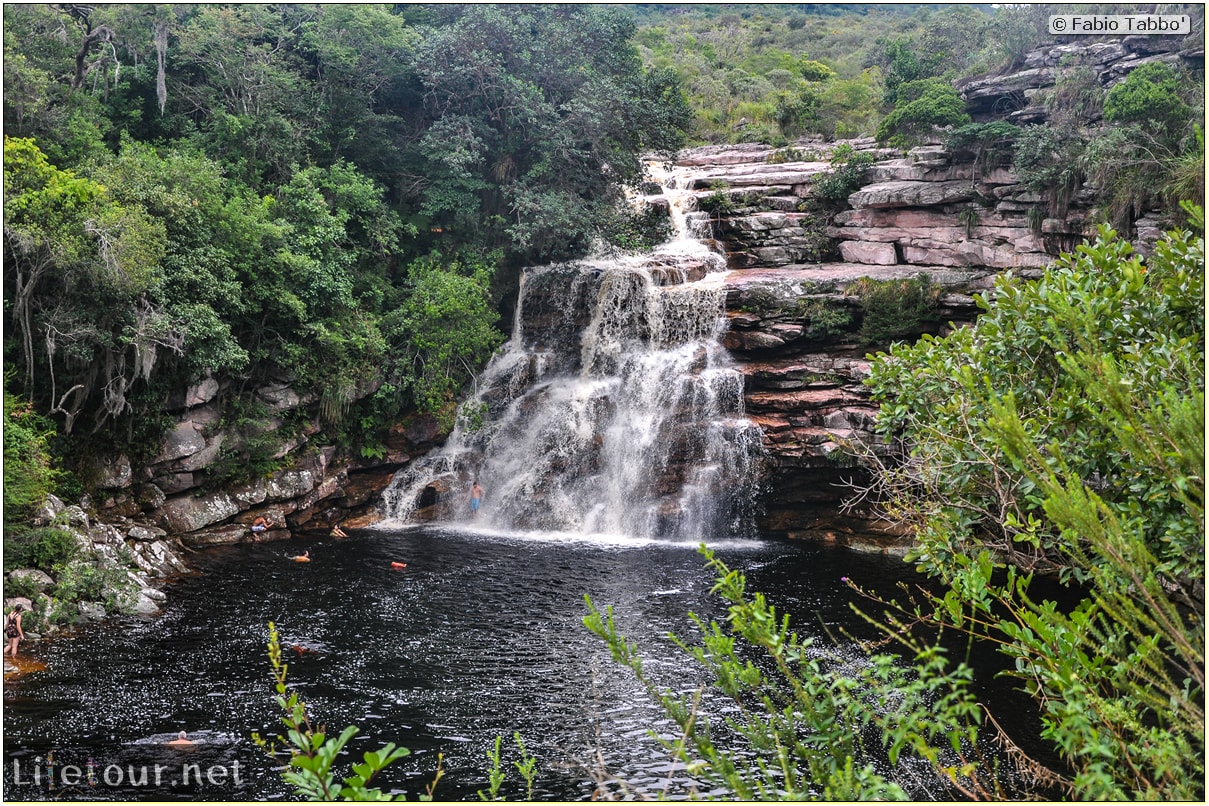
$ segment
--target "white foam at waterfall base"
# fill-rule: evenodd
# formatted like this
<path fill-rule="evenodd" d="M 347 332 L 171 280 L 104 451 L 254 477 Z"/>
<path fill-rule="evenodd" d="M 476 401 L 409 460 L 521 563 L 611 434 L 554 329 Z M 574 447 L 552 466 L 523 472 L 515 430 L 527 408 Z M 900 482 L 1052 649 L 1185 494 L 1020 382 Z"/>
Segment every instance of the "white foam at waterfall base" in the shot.
<path fill-rule="evenodd" d="M 702 243 L 680 239 L 651 254 L 528 269 L 523 277 L 513 337 L 477 381 L 478 392 L 467 408 L 484 414 L 479 428 L 462 418 L 443 448 L 399 473 L 383 496 L 392 528 L 418 516 L 501 534 L 591 535 L 599 539 L 709 541 L 752 533 L 756 469 L 763 448 L 759 429 L 742 414 L 742 378 L 718 342 L 726 323 L 718 255 L 705 256 Z M 486 492 L 479 512 L 469 511 L 469 487 L 477 479 Z"/>

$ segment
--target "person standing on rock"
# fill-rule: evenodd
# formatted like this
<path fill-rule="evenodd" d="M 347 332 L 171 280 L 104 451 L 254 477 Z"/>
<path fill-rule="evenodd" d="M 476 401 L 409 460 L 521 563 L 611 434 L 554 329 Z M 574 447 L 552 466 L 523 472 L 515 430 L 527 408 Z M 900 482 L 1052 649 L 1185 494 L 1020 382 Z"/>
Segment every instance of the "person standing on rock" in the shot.
<path fill-rule="evenodd" d="M 24 603 L 18 603 L 8 614 L 5 621 L 5 634 L 6 644 L 2 654 L 16 658 L 18 654 L 18 645 L 24 638 L 22 619 L 25 608 Z"/>
<path fill-rule="evenodd" d="M 469 503 L 472 517 L 477 517 L 484 491 L 479 482 L 475 479 L 471 489 Z"/>

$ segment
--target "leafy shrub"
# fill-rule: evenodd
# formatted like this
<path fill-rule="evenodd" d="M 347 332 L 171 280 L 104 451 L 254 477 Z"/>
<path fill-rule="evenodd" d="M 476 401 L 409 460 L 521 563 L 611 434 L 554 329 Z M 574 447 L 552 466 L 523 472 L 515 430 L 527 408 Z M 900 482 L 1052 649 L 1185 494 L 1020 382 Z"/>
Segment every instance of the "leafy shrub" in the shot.
<path fill-rule="evenodd" d="M 103 602 L 108 610 L 120 609 L 120 600 L 133 591 L 133 584 L 124 570 L 99 561 L 73 560 L 55 568 L 56 584 L 50 593 L 64 605 L 96 601 Z"/>
<path fill-rule="evenodd" d="M 1125 243 L 1104 232 L 1033 285 L 1002 278 L 984 316 L 974 326 L 877 356 L 870 381 L 882 406 L 879 422 L 887 434 L 905 434 L 912 454 L 902 465 L 878 470 L 894 494 L 881 499 L 891 519 L 915 527 L 918 544 L 909 557 L 946 584 L 938 593 L 909 594 L 905 601 L 868 597 L 884 610 L 867 616 L 907 655 L 872 654 L 853 664 L 791 631 L 790 621 L 703 547 L 718 593 L 730 605 L 724 624 L 693 617 L 697 642 L 672 638 L 709 673 L 710 689 L 732 703 L 722 726 L 702 715 L 700 691 L 686 696 L 656 685 L 635 646 L 620 634 L 609 607 L 602 613 L 589 598 L 585 623 L 633 673 L 679 728 L 663 745 L 688 772 L 740 800 L 848 800 L 921 798 L 903 785 L 925 780 L 914 773 L 894 779 L 880 762 L 929 773 L 946 788 L 940 799 L 993 800 L 1060 794 L 1074 801 L 1205 800 L 1204 621 L 1204 240 L 1187 232 L 1172 233 L 1143 270 Z M 992 709 L 976 700 L 969 668 L 911 636 L 924 623 L 970 638 L 970 650 L 997 648 L 1040 709 L 1040 735 L 1062 766 L 1042 765 L 1014 744 L 999 760 L 978 755 L 985 739 L 1002 742 Z M 1084 582 L 1073 609 L 1033 594 L 1033 576 L 1018 564 L 1035 560 L 1039 550 Z M 712 741 L 724 729 L 745 742 L 729 752 Z M 1112 452 L 1122 461 L 1086 464 L 1088 448 Z M 987 539 L 996 520 L 1016 535 L 1005 543 Z M 1001 776 L 1045 791 L 1004 791 Z M 1091 476 L 1091 466 L 1114 467 L 1115 481 Z M 982 487 L 975 478 L 994 473 L 999 482 Z M 1190 209 L 1190 219 L 1203 227 L 1203 213 Z M 962 502 L 980 490 L 986 498 Z"/>
<path fill-rule="evenodd" d="M 5 566 L 11 568 L 35 568 L 49 573 L 57 567 L 68 564 L 78 556 L 79 548 L 77 541 L 71 532 L 51 526 L 7 535 L 5 542 Z"/>
<path fill-rule="evenodd" d="M 1042 709 L 1042 732 L 1073 771 L 1064 781 L 1073 800 L 1201 800 L 1204 796 L 1204 326 L 1204 242 L 1202 234 L 1174 230 L 1143 266 L 1128 243 L 1104 227 L 1096 240 L 1062 259 L 1033 284 L 1001 277 L 983 315 L 973 326 L 877 356 L 869 382 L 880 408 L 878 429 L 905 439 L 911 453 L 900 463 L 880 469 L 877 494 L 896 521 L 912 526 L 918 541 L 907 558 L 951 587 L 927 609 L 936 621 L 998 644 Z M 1081 603 L 1069 611 L 1030 596 L 1031 569 L 1051 569 L 1082 583 Z M 1203 233 L 1203 212 L 1192 208 L 1190 218 Z M 925 612 L 904 607 L 899 616 Z"/>
<path fill-rule="evenodd" d="M 876 135 L 878 142 L 902 148 L 916 144 L 943 127 L 967 125 L 970 121 L 962 100 L 953 86 L 943 79 L 927 79 L 905 83 L 898 89 L 898 104 L 879 124 Z"/>
<path fill-rule="evenodd" d="M 1189 119 L 1191 110 L 1180 96 L 1181 84 L 1179 76 L 1173 68 L 1160 62 L 1149 62 L 1138 67 L 1129 73 L 1125 80 L 1110 89 L 1104 99 L 1103 115 L 1106 121 L 1121 123 L 1138 123 L 1154 131 L 1181 130 Z"/>
<path fill-rule="evenodd" d="M 1052 554 L 1068 541 L 1046 516 L 1032 483 L 1019 482 L 1019 469 L 1003 458 L 1001 448 L 981 426 L 993 404 L 1007 399 L 1031 436 L 1057 453 L 1072 479 L 1099 479 L 1098 495 L 1117 517 L 1139 529 L 1169 579 L 1203 578 L 1203 524 L 1190 518 L 1182 498 L 1192 479 L 1171 481 L 1165 468 L 1172 456 L 1160 463 L 1127 449 L 1102 419 L 1103 406 L 1067 366 L 1076 355 L 1098 363 L 1106 355 L 1119 364 L 1122 387 L 1142 405 L 1169 407 L 1204 395 L 1204 247 L 1202 237 L 1179 231 L 1143 265 L 1126 241 L 1104 227 L 1095 241 L 1062 258 L 1035 283 L 1000 277 L 985 312 L 972 326 L 955 330 L 942 340 L 925 336 L 915 345 L 898 345 L 874 362 L 869 383 L 881 407 L 877 427 L 886 435 L 905 435 L 913 455 L 899 475 L 885 474 L 884 481 L 927 480 L 900 498 L 899 518 L 918 525 L 924 537 L 916 559 L 926 569 L 942 568 L 955 551 L 975 539 L 1023 565 L 1051 568 L 1064 564 Z"/>
<path fill-rule="evenodd" d="M 631 251 L 648 250 L 665 242 L 674 235 L 672 225 L 667 214 L 654 206 L 643 205 L 641 209 L 633 210 L 628 208 L 620 209 L 615 213 L 605 227 L 607 238 L 610 244 L 622 250 Z"/>
<path fill-rule="evenodd" d="M 723 188 L 717 188 L 707 195 L 697 199 L 697 208 L 702 211 L 707 212 L 716 217 L 726 216 L 733 213 L 737 208 L 733 195 L 727 190 Z"/>
<path fill-rule="evenodd" d="M 926 274 L 921 273 L 914 278 L 901 280 L 877 280 L 870 278 L 861 278 L 849 289 L 860 298 L 863 309 L 863 319 L 858 333 L 863 344 L 884 344 L 893 339 L 917 333 L 924 324 L 936 319 L 935 311 L 942 289 L 933 285 Z"/>
<path fill-rule="evenodd" d="M 1048 198 L 1049 213 L 1055 216 L 1065 215 L 1067 207 L 1084 178 L 1084 141 L 1076 134 L 1042 125 L 1024 127 L 1016 139 L 1012 167 L 1022 184 L 1035 191 L 1044 192 Z"/>
<path fill-rule="evenodd" d="M 1100 117 L 1102 113 L 1105 95 L 1095 71 L 1086 66 L 1065 67 L 1056 77 L 1054 87 L 1043 95 L 1043 104 L 1051 124 L 1061 129 L 1072 129 L 1086 125 Z"/>
<path fill-rule="evenodd" d="M 975 167 L 980 170 L 1009 163 L 1014 151 L 1014 145 L 1021 132 L 1020 127 L 1003 121 L 995 121 L 990 123 L 971 123 L 960 127 L 947 134 L 943 141 L 944 149 L 953 152 L 964 152 L 973 155 Z"/>
<path fill-rule="evenodd" d="M 813 187 L 815 197 L 831 202 L 843 202 L 862 185 L 866 173 L 876 160 L 870 152 L 859 152 L 846 142 L 836 148 L 830 162 L 831 166 L 829 170 L 818 175 L 815 179 Z"/>
<path fill-rule="evenodd" d="M 21 524 L 44 502 L 63 475 L 53 465 L 50 449 L 50 440 L 55 431 L 53 423 L 37 414 L 31 405 L 6 389 L 4 393 L 3 456 L 3 502 L 5 533 L 21 528 Z M 6 387 L 12 378 L 12 370 L 8 370 L 5 380 Z"/>
<path fill-rule="evenodd" d="M 832 340 L 844 335 L 850 330 L 853 316 L 846 306 L 842 307 L 830 304 L 826 300 L 815 297 L 800 297 L 797 301 L 796 315 L 802 319 L 807 328 L 808 337 L 819 340 Z"/>
<path fill-rule="evenodd" d="M 725 623 L 705 622 L 691 614 L 700 642 L 697 646 L 672 635 L 673 640 L 708 671 L 711 689 L 739 705 L 723 722 L 745 745 L 732 753 L 715 746 L 713 738 L 722 728 L 700 713 L 698 692 L 695 697 L 677 694 L 656 684 L 649 675 L 635 646 L 619 633 L 611 606 L 602 613 L 587 596 L 586 627 L 606 642 L 615 661 L 627 667 L 677 725 L 676 738 L 662 740 L 665 750 L 690 773 L 740 801 L 787 800 L 905 800 L 936 792 L 910 791 L 883 770 L 904 770 L 921 766 L 934 771 L 942 792 L 965 798 L 991 798 L 996 790 L 993 772 L 977 751 L 979 709 L 971 689 L 972 672 L 964 663 L 950 664 L 943 649 L 926 647 L 900 637 L 913 654 L 914 665 L 885 652 L 856 661 L 791 630 L 790 621 L 758 594 L 748 595 L 744 574 L 729 569 L 703 546 L 701 550 L 715 576 L 714 590 L 730 605 Z"/>

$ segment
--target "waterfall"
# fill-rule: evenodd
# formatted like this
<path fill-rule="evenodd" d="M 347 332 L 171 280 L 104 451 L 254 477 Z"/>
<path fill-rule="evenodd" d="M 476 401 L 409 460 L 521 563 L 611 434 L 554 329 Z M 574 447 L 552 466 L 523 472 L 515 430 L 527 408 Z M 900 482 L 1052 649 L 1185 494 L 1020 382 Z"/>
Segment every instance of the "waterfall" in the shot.
<path fill-rule="evenodd" d="M 692 540 L 749 533 L 754 519 L 755 481 L 763 449 L 759 428 L 743 415 L 743 379 L 718 341 L 726 326 L 722 258 L 682 232 L 650 255 L 595 259 L 526 269 L 522 277 L 513 335 L 477 380 L 477 394 L 461 408 L 457 424 L 444 447 L 399 472 L 382 496 L 387 516 L 394 521 L 441 520 L 492 530 L 562 532 Z M 480 511 L 472 516 L 468 505 L 470 487 L 476 479 L 486 491 Z M 693 213 L 673 219 L 688 229 Z"/>

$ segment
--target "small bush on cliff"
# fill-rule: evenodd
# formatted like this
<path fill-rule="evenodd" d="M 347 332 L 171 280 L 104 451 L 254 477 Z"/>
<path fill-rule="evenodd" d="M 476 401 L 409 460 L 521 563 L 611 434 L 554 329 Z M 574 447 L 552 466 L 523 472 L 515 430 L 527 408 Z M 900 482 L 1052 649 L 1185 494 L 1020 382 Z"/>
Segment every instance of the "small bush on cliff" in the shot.
<path fill-rule="evenodd" d="M 1157 62 L 1149 62 L 1130 72 L 1124 81 L 1110 89 L 1104 99 L 1103 113 L 1105 120 L 1117 123 L 1138 123 L 1157 132 L 1173 130 L 1178 132 L 1186 125 L 1190 117 L 1191 110 L 1181 97 L 1182 83 L 1179 76 L 1171 66 Z"/>
<path fill-rule="evenodd" d="M 863 316 L 859 332 L 860 341 L 865 344 L 885 344 L 893 339 L 915 334 L 928 323 L 936 320 L 935 309 L 941 293 L 941 288 L 933 285 L 926 274 L 921 273 L 914 278 L 899 280 L 877 280 L 870 278 L 861 278 L 848 289 L 860 298 L 863 310 Z"/>
<path fill-rule="evenodd" d="M 831 158 L 829 170 L 820 174 L 815 180 L 813 187 L 814 196 L 827 202 L 838 203 L 846 202 L 848 196 L 860 188 L 868 170 L 875 162 L 875 156 L 868 152 L 859 152 L 845 142 L 836 148 Z"/>
<path fill-rule="evenodd" d="M 1021 183 L 1033 190 L 1046 194 L 1050 215 L 1060 217 L 1064 215 L 1068 206 L 1084 177 L 1082 156 L 1087 143 L 1076 133 L 1041 125 L 1025 127 L 1015 141 L 1013 168 Z"/>
<path fill-rule="evenodd" d="M 900 148 L 906 148 L 921 142 L 941 128 L 968 124 L 971 120 L 966 112 L 964 103 L 954 87 L 947 81 L 937 78 L 904 83 L 898 90 L 898 105 L 879 124 L 876 135 L 876 141 Z"/>
<path fill-rule="evenodd" d="M 975 168 L 980 171 L 1010 163 L 1014 150 L 1014 142 L 1021 132 L 1018 126 L 1002 121 L 996 121 L 989 123 L 971 123 L 953 130 L 944 139 L 943 144 L 947 150 L 969 155 L 973 160 Z"/>

